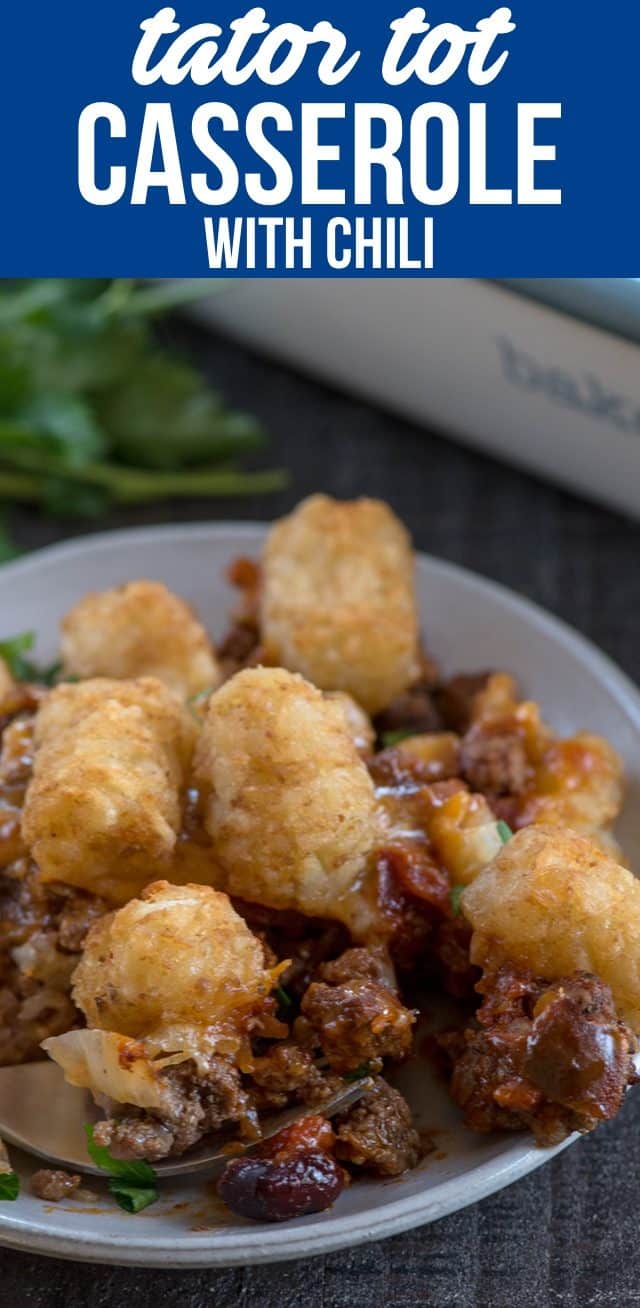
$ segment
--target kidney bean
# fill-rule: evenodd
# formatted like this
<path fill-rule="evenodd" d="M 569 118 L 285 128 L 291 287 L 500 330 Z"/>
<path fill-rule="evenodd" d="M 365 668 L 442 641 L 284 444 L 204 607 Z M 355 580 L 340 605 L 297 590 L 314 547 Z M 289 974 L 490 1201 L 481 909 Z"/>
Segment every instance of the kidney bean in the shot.
<path fill-rule="evenodd" d="M 218 1182 L 217 1193 L 232 1211 L 244 1217 L 265 1221 L 282 1221 L 321 1211 L 329 1207 L 341 1193 L 345 1182 L 344 1172 L 331 1156 L 319 1152 L 298 1153 L 287 1162 L 277 1163 L 263 1158 L 250 1156 L 233 1160 L 228 1164 Z"/>

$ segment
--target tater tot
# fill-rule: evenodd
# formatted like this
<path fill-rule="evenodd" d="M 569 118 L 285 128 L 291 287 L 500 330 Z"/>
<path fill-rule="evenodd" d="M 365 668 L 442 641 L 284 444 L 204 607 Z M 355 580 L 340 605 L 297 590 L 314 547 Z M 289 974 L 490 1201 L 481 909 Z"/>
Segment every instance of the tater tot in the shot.
<path fill-rule="evenodd" d="M 261 943 L 234 909 L 226 895 L 201 885 L 176 886 L 160 880 L 120 909 L 99 919 L 89 931 L 82 958 L 74 974 L 73 998 L 91 1026 L 132 1036 L 148 1036 L 161 1027 L 179 1024 L 210 1025 L 240 1009 L 246 1009 L 270 989 Z"/>
<path fill-rule="evenodd" d="M 209 638 L 187 603 L 158 582 L 139 580 L 104 592 L 87 594 L 66 616 L 61 625 L 61 654 L 65 673 L 82 678 L 109 677 L 123 679 L 149 675 L 157 677 L 177 693 L 186 698 L 218 685 L 221 675 Z"/>
<path fill-rule="evenodd" d="M 22 835 L 45 881 L 56 880 L 79 886 L 117 904 L 125 901 L 169 863 L 181 822 L 181 795 L 192 750 L 196 723 L 164 683 L 152 677 L 129 682 L 100 679 L 57 687 L 47 697 L 37 715 L 35 733 L 36 749 L 33 776 L 27 790 L 22 820 Z"/>
<path fill-rule="evenodd" d="M 0 657 L 0 706 L 6 701 L 10 701 L 15 694 L 16 690 L 16 684 L 5 658 Z"/>
<path fill-rule="evenodd" d="M 404 527 L 384 503 L 367 499 L 341 503 L 322 495 L 314 495 L 271 529 L 264 552 L 261 600 L 261 630 L 268 661 L 300 673 L 323 690 L 343 690 L 350 694 L 371 714 L 381 711 L 418 676 L 418 622 L 414 585 L 414 565 L 410 539 Z"/>
<path fill-rule="evenodd" d="M 341 707 L 350 736 L 359 754 L 366 758 L 373 753 L 375 741 L 375 731 L 368 715 L 352 697 L 343 691 L 326 692 L 325 697 Z"/>
<path fill-rule="evenodd" d="M 350 737 L 341 705 L 329 700 L 299 676 L 280 669 L 258 668 L 240 672 L 212 696 L 196 752 L 196 778 L 204 798 L 204 820 L 213 844 L 214 857 L 223 870 L 228 893 L 270 906 L 339 918 L 346 912 L 343 898 L 358 882 L 378 833 L 378 817 L 373 782 Z"/>
<path fill-rule="evenodd" d="M 611 987 L 619 1015 L 638 1032 L 640 1028 L 640 882 L 588 839 L 550 827 L 525 828 L 509 840 L 488 868 L 481 872 L 462 896 L 462 908 L 473 929 L 471 960 L 484 967 L 509 962 L 530 970 L 536 975 L 553 980 L 579 970 L 594 973 Z"/>

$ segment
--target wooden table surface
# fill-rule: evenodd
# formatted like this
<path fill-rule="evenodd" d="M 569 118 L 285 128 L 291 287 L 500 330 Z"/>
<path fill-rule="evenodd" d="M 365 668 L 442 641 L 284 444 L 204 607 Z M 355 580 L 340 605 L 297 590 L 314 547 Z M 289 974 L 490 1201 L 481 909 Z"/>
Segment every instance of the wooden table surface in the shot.
<path fill-rule="evenodd" d="M 0 1250 L 0 1296 L 6 1308 L 119 1308 L 123 1304 L 186 1308 L 238 1305 L 248 1308 L 383 1308 L 514 1308 L 625 1306 L 640 1303 L 640 1222 L 635 1210 L 640 1194 L 640 1089 L 631 1094 L 617 1120 L 579 1143 L 540 1171 L 489 1199 L 437 1223 L 363 1248 L 271 1267 L 189 1272 L 156 1272 L 78 1265 Z M 181 504 L 120 515 L 107 525 L 207 518 L 272 518 L 310 491 L 321 490 L 345 497 L 363 493 L 388 499 L 413 532 L 417 546 L 494 578 L 562 616 L 606 650 L 633 678 L 640 676 L 640 526 L 296 375 L 217 338 L 174 324 L 170 334 L 186 342 L 234 403 L 259 414 L 272 432 L 274 457 L 292 471 L 292 487 L 278 496 L 219 505 Z M 18 538 L 27 549 L 71 535 L 69 523 L 44 521 L 27 511 L 18 514 Z M 87 532 L 92 524 L 73 523 L 72 531 Z"/>

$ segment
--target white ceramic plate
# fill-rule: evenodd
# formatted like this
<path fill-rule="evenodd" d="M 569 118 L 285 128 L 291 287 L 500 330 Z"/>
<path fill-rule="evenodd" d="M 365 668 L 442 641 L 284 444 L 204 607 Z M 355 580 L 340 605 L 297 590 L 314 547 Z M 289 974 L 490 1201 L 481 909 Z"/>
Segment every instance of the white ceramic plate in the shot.
<path fill-rule="evenodd" d="M 103 1193 L 96 1204 L 45 1204 L 29 1194 L 26 1184 L 18 1201 L 0 1205 L 0 1241 L 13 1247 L 70 1258 L 121 1264 L 180 1267 L 258 1263 L 312 1255 L 386 1236 L 437 1219 L 504 1187 L 545 1162 L 555 1151 L 536 1149 L 528 1136 L 479 1137 L 463 1131 L 443 1088 L 433 1079 L 428 1063 L 416 1060 L 403 1069 L 402 1080 L 420 1128 L 436 1131 L 437 1152 L 411 1173 L 394 1181 L 360 1181 L 349 1188 L 330 1211 L 280 1226 L 252 1224 L 229 1214 L 201 1185 L 164 1184 L 162 1201 L 137 1216 L 127 1216 Z M 450 565 L 422 556 L 418 566 L 419 599 L 429 648 L 449 672 L 494 667 L 516 671 L 526 694 L 540 701 L 550 721 L 562 733 L 585 727 L 607 735 L 625 758 L 631 791 L 618 833 L 632 860 L 640 847 L 640 694 L 613 664 L 577 634 L 547 614 L 496 585 Z M 201 525 L 143 529 L 96 536 L 46 550 L 0 569 L 0 637 L 31 629 L 38 631 L 38 656 L 47 661 L 56 657 L 58 620 L 88 589 L 99 589 L 137 577 L 160 579 L 195 604 L 213 635 L 219 637 L 225 627 L 232 595 L 223 578 L 225 566 L 236 554 L 258 554 L 265 529 L 249 525 Z M 16 1155 L 13 1160 L 25 1179 L 35 1165 Z"/>

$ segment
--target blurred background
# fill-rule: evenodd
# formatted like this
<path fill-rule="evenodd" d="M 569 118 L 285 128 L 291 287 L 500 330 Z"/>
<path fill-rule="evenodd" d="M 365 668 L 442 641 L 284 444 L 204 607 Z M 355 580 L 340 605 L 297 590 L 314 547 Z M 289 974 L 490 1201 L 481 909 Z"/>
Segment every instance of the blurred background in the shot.
<path fill-rule="evenodd" d="M 317 459 L 327 453 L 327 435 L 314 433 L 312 392 L 299 385 L 295 401 L 298 439 L 289 440 L 287 416 L 269 402 L 269 369 L 258 374 L 256 356 L 264 356 L 424 429 L 423 462 L 429 433 L 449 436 L 635 516 L 640 510 L 640 282 L 634 279 L 488 282 L 480 280 L 250 281 L 139 282 L 48 279 L 0 283 L 0 554 L 6 559 L 22 545 L 68 533 L 124 520 L 129 510 L 144 510 L 145 521 L 192 513 L 198 500 L 200 515 L 256 512 L 271 517 L 287 487 L 301 493 L 299 462 L 318 479 Z M 348 463 L 348 427 L 332 468 L 347 495 L 361 491 L 363 472 Z M 365 434 L 360 447 L 363 471 L 370 462 Z M 389 423 L 386 439 L 391 450 L 399 435 Z"/>
<path fill-rule="evenodd" d="M 408 524 L 420 548 L 476 569 L 547 605 L 593 637 L 633 674 L 638 674 L 632 616 L 640 608 L 640 575 L 635 563 L 640 527 L 640 283 L 631 280 L 494 283 L 472 280 L 160 282 L 50 280 L 3 283 L 0 288 L 0 556 L 3 560 L 68 536 L 130 524 L 207 519 L 272 519 L 316 489 L 344 497 L 366 494 L 388 498 Z"/>

